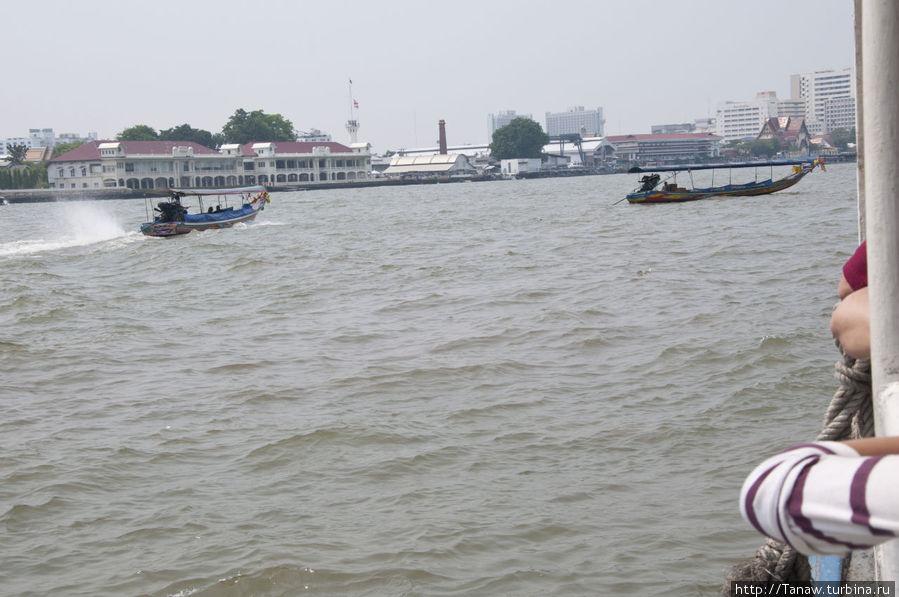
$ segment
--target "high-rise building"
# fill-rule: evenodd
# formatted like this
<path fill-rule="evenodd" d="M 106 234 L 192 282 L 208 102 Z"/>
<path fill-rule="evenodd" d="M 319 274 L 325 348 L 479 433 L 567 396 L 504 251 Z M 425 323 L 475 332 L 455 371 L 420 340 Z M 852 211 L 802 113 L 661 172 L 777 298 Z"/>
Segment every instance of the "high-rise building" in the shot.
<path fill-rule="evenodd" d="M 775 92 L 759 92 L 755 100 L 742 102 L 728 101 L 719 104 L 716 117 L 716 134 L 726 141 L 746 139 L 755 139 L 768 119 L 779 115 L 779 103 Z"/>
<path fill-rule="evenodd" d="M 856 91 L 854 82 L 855 78 L 852 67 L 839 70 L 827 70 L 791 75 L 791 99 L 802 99 L 806 100 L 806 125 L 811 135 L 827 133 L 838 126 L 829 126 L 827 120 L 827 104 L 833 100 L 838 100 L 830 106 L 836 122 L 846 123 L 851 121 L 851 127 L 855 127 L 855 113 Z"/>
<path fill-rule="evenodd" d="M 56 143 L 55 135 L 52 128 L 44 128 L 42 129 L 29 129 L 29 136 L 31 140 L 31 147 L 53 147 Z"/>
<path fill-rule="evenodd" d="M 587 110 L 582 106 L 575 106 L 565 112 L 557 113 L 546 112 L 546 133 L 552 137 L 564 134 L 580 134 L 584 137 L 599 137 L 604 136 L 604 125 L 603 108 L 599 107 L 594 110 Z"/>
<path fill-rule="evenodd" d="M 856 98 L 846 96 L 829 98 L 825 103 L 825 128 L 828 133 L 840 128 L 849 129 L 857 128 L 856 115 Z"/>
<path fill-rule="evenodd" d="M 806 103 L 804 99 L 788 99 L 784 100 L 778 100 L 778 116 L 781 117 L 802 118 L 806 118 Z"/>
<path fill-rule="evenodd" d="M 488 115 L 488 143 L 492 142 L 493 134 L 496 130 L 507 125 L 516 118 L 523 118 L 532 119 L 531 114 L 517 114 L 515 110 L 504 110 L 506 111 L 501 111 L 496 114 L 492 113 Z"/>

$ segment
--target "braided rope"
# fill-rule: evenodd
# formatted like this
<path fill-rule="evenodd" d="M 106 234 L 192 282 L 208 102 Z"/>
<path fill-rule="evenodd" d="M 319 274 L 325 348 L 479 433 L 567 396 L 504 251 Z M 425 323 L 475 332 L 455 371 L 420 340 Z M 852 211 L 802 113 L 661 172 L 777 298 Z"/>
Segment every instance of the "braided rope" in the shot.
<path fill-rule="evenodd" d="M 871 385 L 870 362 L 866 360 L 857 360 L 843 353 L 843 362 L 835 363 L 836 377 L 841 384 L 828 407 L 821 432 L 817 436 L 817 441 L 833 441 L 873 436 L 873 407 L 871 397 Z"/>
<path fill-rule="evenodd" d="M 844 361 L 835 363 L 835 375 L 840 384 L 826 411 L 822 429 L 815 440 L 819 441 L 832 441 L 874 436 L 873 406 L 871 396 L 870 361 L 850 358 L 837 343 Z M 744 561 L 734 567 L 726 578 L 720 595 L 728 596 L 732 594 L 732 582 L 737 581 L 770 582 L 801 582 L 810 580 L 811 573 L 808 560 L 789 546 L 767 537 L 765 544 L 760 547 L 753 558 Z"/>

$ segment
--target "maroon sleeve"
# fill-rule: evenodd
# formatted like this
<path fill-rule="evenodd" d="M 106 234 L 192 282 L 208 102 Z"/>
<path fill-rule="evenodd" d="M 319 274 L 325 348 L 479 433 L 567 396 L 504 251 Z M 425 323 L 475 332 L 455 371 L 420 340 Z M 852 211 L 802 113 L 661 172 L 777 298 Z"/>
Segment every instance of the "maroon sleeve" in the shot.
<path fill-rule="evenodd" d="M 843 267 L 843 275 L 853 291 L 867 286 L 867 270 L 866 247 L 866 242 L 863 242 L 857 249 Z"/>

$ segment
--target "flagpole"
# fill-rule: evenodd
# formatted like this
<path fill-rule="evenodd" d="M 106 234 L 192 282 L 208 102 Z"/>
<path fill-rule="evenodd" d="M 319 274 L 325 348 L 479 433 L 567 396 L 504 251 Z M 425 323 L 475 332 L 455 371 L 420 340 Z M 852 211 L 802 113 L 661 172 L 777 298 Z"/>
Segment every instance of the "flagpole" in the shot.
<path fill-rule="evenodd" d="M 349 116 L 346 126 L 347 131 L 349 134 L 351 143 L 356 143 L 357 141 L 358 121 L 356 120 L 354 112 L 356 107 L 356 103 L 352 94 L 352 79 L 348 77 L 348 92 L 349 108 L 348 106 Z"/>
<path fill-rule="evenodd" d="M 352 87 L 352 81 L 349 77 L 348 88 L 348 119 L 353 120 L 353 108 Z"/>

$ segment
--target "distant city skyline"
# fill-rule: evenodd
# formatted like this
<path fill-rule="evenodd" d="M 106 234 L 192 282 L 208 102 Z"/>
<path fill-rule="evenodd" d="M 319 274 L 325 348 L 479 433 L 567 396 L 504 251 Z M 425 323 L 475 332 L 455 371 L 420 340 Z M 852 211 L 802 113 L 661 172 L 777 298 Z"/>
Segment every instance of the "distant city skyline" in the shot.
<path fill-rule="evenodd" d="M 350 142 L 345 127 L 351 103 L 357 101 L 358 139 L 372 144 L 375 152 L 435 145 L 438 121 L 444 119 L 450 145 L 487 143 L 486 115 L 504 110 L 537 115 L 577 105 L 604 107 L 605 134 L 648 133 L 654 124 L 688 122 L 714 115 L 718 102 L 749 100 L 760 91 L 774 90 L 781 99 L 790 97 L 790 75 L 852 66 L 853 54 L 852 0 L 763 0 L 743 4 L 703 0 L 663 3 L 646 0 L 575 0 L 564 5 L 458 0 L 453 10 L 402 0 L 386 5 L 345 0 L 319 4 L 272 0 L 259 13 L 262 29 L 247 29 L 246 5 L 229 0 L 177 3 L 172 0 L 128 3 L 95 0 L 82 4 L 53 0 L 43 3 L 12 3 L 3 7 L 6 22 L 30 24 L 4 31 L 5 48 L 22 48 L 29 60 L 10 58 L 4 68 L 0 137 L 25 137 L 31 127 L 110 138 L 132 125 L 145 124 L 159 130 L 185 124 L 217 133 L 237 108 L 283 115 L 300 131 L 319 129 L 341 143 Z M 352 98 L 347 96 L 347 80 L 352 78 Z"/>

